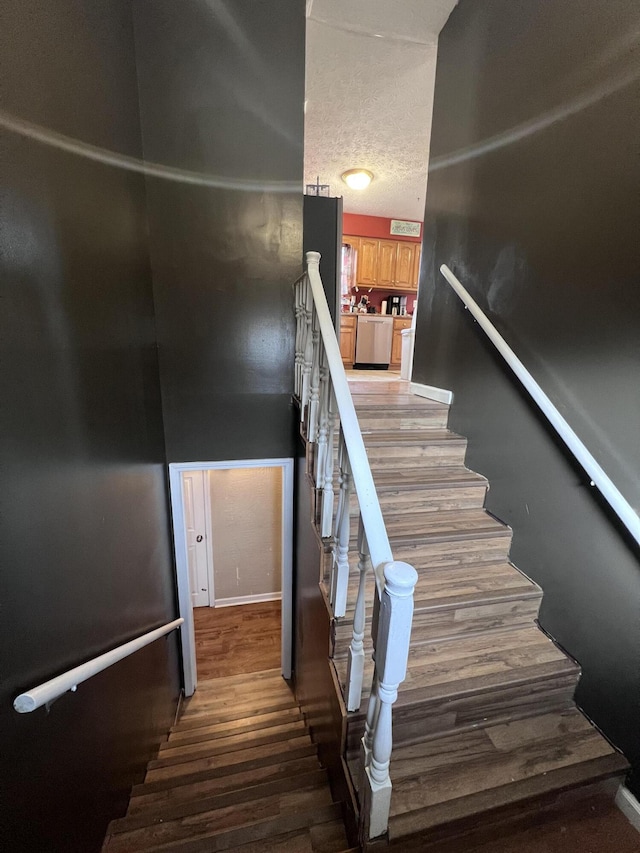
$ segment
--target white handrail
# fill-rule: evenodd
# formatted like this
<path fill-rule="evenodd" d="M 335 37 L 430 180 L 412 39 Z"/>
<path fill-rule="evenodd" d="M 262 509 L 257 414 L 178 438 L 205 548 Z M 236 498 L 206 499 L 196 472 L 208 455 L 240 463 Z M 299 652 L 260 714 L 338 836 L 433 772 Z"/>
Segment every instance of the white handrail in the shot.
<path fill-rule="evenodd" d="M 14 709 L 19 713 L 29 713 L 41 706 L 54 700 L 67 691 L 74 691 L 79 684 L 177 628 L 185 621 L 182 617 L 175 620 L 145 634 L 70 670 L 17 696 L 13 704 Z"/>
<path fill-rule="evenodd" d="M 307 269 L 332 382 L 333 388 L 349 458 L 353 480 L 365 529 L 372 563 L 380 592 L 384 589 L 384 565 L 393 561 L 392 553 L 356 413 L 346 377 L 338 343 L 319 272 L 320 252 L 306 252 Z"/>
<path fill-rule="evenodd" d="M 640 544 L 640 517 L 612 481 L 520 360 L 509 346 L 459 280 L 444 263 L 440 268 L 442 274 L 466 306 L 559 435 L 590 478 L 592 486 L 596 486 L 633 538 Z"/>

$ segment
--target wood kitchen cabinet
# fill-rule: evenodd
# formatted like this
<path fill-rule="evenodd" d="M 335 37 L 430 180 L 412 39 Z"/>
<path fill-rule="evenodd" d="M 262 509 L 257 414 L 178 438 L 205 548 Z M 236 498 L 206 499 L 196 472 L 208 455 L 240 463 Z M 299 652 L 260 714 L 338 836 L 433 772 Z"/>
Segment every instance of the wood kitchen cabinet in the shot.
<path fill-rule="evenodd" d="M 393 322 L 393 331 L 391 355 L 389 368 L 394 369 L 399 369 L 401 365 L 402 345 L 402 330 L 411 327 L 412 317 L 394 317 Z"/>
<path fill-rule="evenodd" d="M 358 251 L 356 281 L 359 286 L 389 290 L 417 291 L 420 255 L 420 243 L 372 238 L 344 236 L 343 241 L 353 246 Z"/>
<path fill-rule="evenodd" d="M 357 315 L 346 315 L 342 314 L 340 317 L 340 351 L 343 363 L 345 367 L 353 367 L 355 359 L 356 331 L 357 319 Z"/>

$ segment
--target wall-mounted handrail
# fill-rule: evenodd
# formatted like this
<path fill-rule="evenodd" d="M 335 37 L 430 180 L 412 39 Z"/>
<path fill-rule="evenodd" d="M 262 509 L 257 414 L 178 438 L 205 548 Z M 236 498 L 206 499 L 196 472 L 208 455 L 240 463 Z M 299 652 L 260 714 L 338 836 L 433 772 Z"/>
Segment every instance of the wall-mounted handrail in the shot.
<path fill-rule="evenodd" d="M 468 309 L 566 445 L 589 477 L 593 486 L 597 487 L 610 506 L 634 539 L 640 544 L 640 517 L 622 494 L 539 385 L 452 271 L 444 263 L 440 268 L 441 273 Z"/>
<path fill-rule="evenodd" d="M 95 675 L 179 627 L 184 622 L 184 618 L 179 618 L 156 629 L 142 635 L 70 670 L 17 696 L 13 704 L 14 709 L 19 713 L 28 713 L 56 699 L 69 690 L 74 691 L 78 685 Z"/>

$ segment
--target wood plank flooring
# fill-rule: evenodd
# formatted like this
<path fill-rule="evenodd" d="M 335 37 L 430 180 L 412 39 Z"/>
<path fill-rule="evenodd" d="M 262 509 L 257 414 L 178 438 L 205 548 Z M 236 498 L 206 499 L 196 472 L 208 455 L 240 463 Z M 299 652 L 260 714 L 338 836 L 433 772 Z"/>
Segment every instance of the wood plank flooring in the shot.
<path fill-rule="evenodd" d="M 281 659 L 281 603 L 277 601 L 218 608 L 202 607 L 194 608 L 197 671 L 199 681 L 279 668 Z"/>
<path fill-rule="evenodd" d="M 200 681 L 195 695 L 185 701 L 180 720 L 171 730 L 167 741 L 161 745 L 157 758 L 149 762 L 144 783 L 134 787 L 126 817 L 111 822 L 104 847 L 105 853 L 161 853 L 212 853 L 235 850 L 250 853 L 349 853 L 340 803 L 335 801 L 291 688 L 280 676 L 279 668 Z"/>
<path fill-rule="evenodd" d="M 535 624 L 543 591 L 509 561 L 512 531 L 483 508 L 488 482 L 465 467 L 466 439 L 447 430 L 447 406 L 411 396 L 408 382 L 358 379 L 349 381 L 356 409 L 364 424 L 363 437 L 373 474 L 382 494 L 382 510 L 394 558 L 411 563 L 418 572 L 408 671 L 394 710 L 393 731 L 394 746 L 390 771 L 393 787 L 388 841 L 399 850 L 431 850 L 434 842 L 455 839 L 461 825 L 484 826 L 510 811 L 511 818 L 566 789 L 599 790 L 623 778 L 628 763 L 576 708 L 572 698 L 580 669 Z M 344 618 L 333 619 L 331 652 L 338 683 L 345 689 L 347 651 L 350 643 L 359 575 L 355 520 L 351 530 L 348 604 Z M 360 710 L 347 714 L 345 748 L 353 784 L 359 785 L 359 748 L 368 691 L 365 687 Z M 369 636 L 374 588 L 372 575 L 367 581 L 365 652 L 370 659 L 372 648 Z M 371 681 L 372 664 L 366 666 L 367 688 Z"/>

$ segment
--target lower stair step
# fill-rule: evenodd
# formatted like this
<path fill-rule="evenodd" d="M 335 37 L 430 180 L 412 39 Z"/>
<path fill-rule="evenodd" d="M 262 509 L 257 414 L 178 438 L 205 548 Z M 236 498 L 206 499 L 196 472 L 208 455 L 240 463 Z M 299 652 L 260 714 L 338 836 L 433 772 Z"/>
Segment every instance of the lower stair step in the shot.
<path fill-rule="evenodd" d="M 599 733 L 576 708 L 560 713 L 542 715 L 469 732 L 424 741 L 394 749 L 390 770 L 393 786 L 389 831 L 390 841 L 434 829 L 439 826 L 549 793 L 624 774 L 628 767 L 627 761 Z"/>
<path fill-rule="evenodd" d="M 309 743 L 304 757 L 261 765 L 250 761 L 249 767 L 234 772 L 220 774 L 203 772 L 172 780 L 135 786 L 130 800 L 128 813 L 129 817 L 149 810 L 156 811 L 160 807 L 171 807 L 175 804 L 197 798 L 226 794 L 265 782 L 276 784 L 282 779 L 310 773 L 318 769 L 318 763 L 315 750 Z"/>
<path fill-rule="evenodd" d="M 393 716 L 393 737 L 395 746 L 422 738 L 477 727 L 486 727 L 504 720 L 570 708 L 580 668 L 558 648 L 537 626 L 533 624 L 524 628 L 500 631 L 415 647 L 410 650 L 406 679 L 401 685 Z M 358 750 L 364 727 L 369 689 L 373 673 L 373 663 L 369 660 L 366 665 L 361 710 L 347 715 L 347 747 L 351 754 Z M 339 679 L 345 689 L 347 662 L 339 659 L 335 664 Z"/>
<path fill-rule="evenodd" d="M 281 813 L 270 811 L 267 816 L 260 817 L 260 808 L 244 810 L 242 824 L 223 827 L 214 818 L 210 823 L 185 821 L 178 827 L 168 824 L 153 828 L 153 832 L 142 830 L 137 835 L 124 833 L 109 836 L 104 849 L 106 853 L 137 853 L 141 851 L 162 851 L 166 853 L 212 853 L 239 848 L 245 853 L 270 851 L 272 842 L 280 836 L 289 834 L 290 851 L 313 851 L 310 833 L 298 832 L 323 824 L 341 821 L 342 811 L 339 803 L 306 803 L 304 791 L 301 795 L 290 797 L 286 810 Z M 306 847 L 299 843 L 291 844 L 296 835 L 302 835 L 302 841 L 306 843 L 305 834 L 310 839 Z M 342 847 L 335 847 L 336 853 L 346 845 L 341 841 Z"/>

